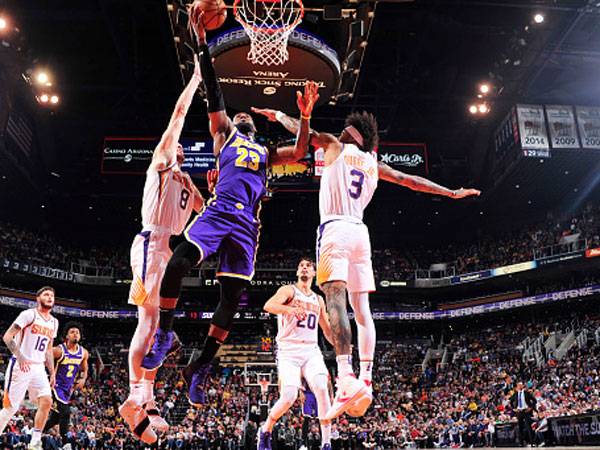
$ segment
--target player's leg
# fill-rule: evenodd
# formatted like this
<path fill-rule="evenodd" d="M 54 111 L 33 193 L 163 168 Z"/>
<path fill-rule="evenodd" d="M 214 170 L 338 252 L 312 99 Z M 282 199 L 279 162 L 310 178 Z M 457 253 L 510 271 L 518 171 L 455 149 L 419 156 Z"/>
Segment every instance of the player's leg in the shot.
<path fill-rule="evenodd" d="M 301 385 L 301 367 L 294 355 L 287 355 L 283 354 L 278 355 L 278 377 L 281 383 L 280 396 L 269 412 L 266 420 L 259 430 L 259 434 L 257 450 L 266 450 L 271 448 L 271 434 L 274 426 L 279 419 L 291 408 L 298 397 L 298 391 Z"/>
<path fill-rule="evenodd" d="M 159 312 L 156 305 L 145 304 L 138 307 L 138 322 L 130 344 L 128 357 L 130 384 L 130 391 L 129 398 L 141 405 L 148 400 L 145 379 L 146 369 L 141 367 L 142 361 L 149 349 L 158 325 Z"/>
<path fill-rule="evenodd" d="M 227 236 L 220 241 L 219 250 L 219 266 L 217 274 L 220 284 L 220 300 L 211 321 L 208 335 L 205 341 L 203 349 L 199 357 L 185 368 L 183 372 L 184 378 L 188 386 L 188 398 L 193 405 L 205 404 L 206 394 L 204 387 L 207 378 L 210 373 L 211 363 L 219 349 L 226 339 L 231 329 L 234 316 L 237 311 L 242 294 L 254 274 L 254 266 L 258 243 L 260 226 L 252 216 L 240 216 L 231 222 L 231 229 Z"/>
<path fill-rule="evenodd" d="M 222 239 L 230 230 L 215 208 L 213 203 L 193 220 L 184 233 L 186 240 L 178 244 L 167 264 L 160 288 L 160 311 L 159 324 L 151 350 L 144 358 L 142 362 L 142 368 L 152 370 L 161 366 L 170 351 L 175 336 L 172 330 L 175 312 L 181 290 L 182 280 L 189 272 L 191 268 L 199 264 L 206 258 L 213 254 L 218 249 Z"/>
<path fill-rule="evenodd" d="M 338 416 L 348 409 L 353 401 L 366 390 L 364 383 L 359 383 L 353 372 L 351 350 L 352 334 L 347 309 L 347 284 L 351 254 L 354 250 L 354 239 L 358 225 L 339 220 L 323 224 L 319 228 L 317 243 L 317 281 L 325 295 L 327 308 L 333 336 L 338 372 L 338 382 L 336 394 L 332 407 L 325 415 L 324 419 L 330 420 Z"/>
<path fill-rule="evenodd" d="M 364 395 L 348 410 L 349 415 L 362 416 L 372 401 L 372 373 L 376 340 L 376 331 L 369 303 L 369 292 L 375 291 L 375 283 L 372 265 L 370 240 L 367 227 L 361 224 L 356 231 L 355 248 L 351 255 L 351 262 L 349 270 L 348 282 L 349 300 L 354 311 L 357 328 L 360 363 L 360 374 L 359 378 L 368 388 Z"/>
<path fill-rule="evenodd" d="M 59 424 L 60 420 L 60 407 L 59 409 L 60 402 L 56 398 L 56 396 L 53 392 L 53 404 L 50 411 L 48 419 L 44 428 L 43 432 L 46 433 L 55 426 Z"/>
<path fill-rule="evenodd" d="M 3 433 L 7 425 L 19 408 L 25 396 L 29 383 L 30 373 L 21 371 L 14 357 L 11 357 L 9 361 L 5 375 L 3 402 L 3 407 L 0 413 L 0 434 Z"/>
<path fill-rule="evenodd" d="M 368 292 L 353 292 L 349 294 L 349 299 L 354 315 L 357 327 L 358 346 L 360 361 L 360 372 L 359 379 L 366 381 L 369 386 L 372 381 L 372 372 L 376 340 L 376 329 L 370 308 Z"/>
<path fill-rule="evenodd" d="M 41 438 L 43 430 L 46 424 L 52 404 L 52 392 L 44 366 L 39 364 L 35 364 L 30 367 L 31 376 L 29 386 L 29 398 L 32 400 L 37 400 L 37 410 L 34 419 L 34 426 L 30 443 L 28 447 L 41 450 L 42 446 Z"/>
<path fill-rule="evenodd" d="M 67 439 L 67 435 L 69 431 L 71 411 L 70 409 L 70 405 L 58 401 L 58 405 L 59 429 L 62 439 L 66 444 Z M 56 411 L 52 408 L 51 414 Z"/>
<path fill-rule="evenodd" d="M 331 401 L 328 383 L 329 379 L 329 375 L 320 350 L 316 349 L 313 354 L 302 369 L 302 374 L 304 378 L 308 383 L 311 390 L 314 394 L 317 402 L 317 407 L 319 414 L 321 433 L 321 449 L 331 449 L 331 421 L 321 418 L 331 409 Z"/>
<path fill-rule="evenodd" d="M 237 311 L 242 294 L 248 284 L 247 280 L 223 276 L 219 278 L 220 288 L 220 299 L 210 324 L 208 334 L 205 340 L 203 349 L 198 357 L 183 370 L 183 375 L 189 388 L 188 393 L 189 402 L 195 405 L 203 405 L 206 401 L 206 393 L 204 387 L 207 378 L 210 373 L 211 363 L 221 346 L 227 338 L 232 326 L 234 316 Z"/>

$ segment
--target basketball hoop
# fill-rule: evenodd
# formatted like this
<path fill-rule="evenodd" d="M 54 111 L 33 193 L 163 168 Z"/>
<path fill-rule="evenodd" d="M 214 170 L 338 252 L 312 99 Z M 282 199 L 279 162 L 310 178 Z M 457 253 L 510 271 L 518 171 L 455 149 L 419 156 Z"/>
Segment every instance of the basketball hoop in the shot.
<path fill-rule="evenodd" d="M 252 63 L 258 65 L 281 65 L 288 60 L 287 44 L 289 36 L 301 21 L 304 13 L 304 8 L 302 0 L 235 0 L 233 5 L 234 15 L 236 19 L 243 27 L 250 40 L 250 50 L 248 54 L 248 60 Z"/>
<path fill-rule="evenodd" d="M 262 378 L 258 383 L 260 387 L 261 391 L 261 394 L 264 398 L 268 392 L 268 388 L 270 384 L 270 383 L 266 378 Z"/>

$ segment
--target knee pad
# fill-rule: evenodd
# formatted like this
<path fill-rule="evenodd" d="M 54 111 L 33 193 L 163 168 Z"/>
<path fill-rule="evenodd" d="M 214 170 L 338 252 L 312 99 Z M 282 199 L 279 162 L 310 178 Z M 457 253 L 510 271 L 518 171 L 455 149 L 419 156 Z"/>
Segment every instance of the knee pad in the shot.
<path fill-rule="evenodd" d="M 221 277 L 219 280 L 221 286 L 219 303 L 216 309 L 211 323 L 224 330 L 230 330 L 234 315 L 237 312 L 241 296 L 249 281 L 228 277 Z"/>
<path fill-rule="evenodd" d="M 197 247 L 186 240 L 177 246 L 166 267 L 160 290 L 160 296 L 166 298 L 177 298 L 180 293 L 182 280 L 192 267 L 197 264 L 200 258 L 200 253 Z"/>

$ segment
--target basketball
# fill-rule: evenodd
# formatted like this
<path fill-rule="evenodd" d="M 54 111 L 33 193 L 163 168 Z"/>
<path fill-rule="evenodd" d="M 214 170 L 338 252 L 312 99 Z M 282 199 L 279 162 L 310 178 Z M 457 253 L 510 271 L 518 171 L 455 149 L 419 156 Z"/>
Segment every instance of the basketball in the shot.
<path fill-rule="evenodd" d="M 227 9 L 223 0 L 196 0 L 191 6 L 191 12 L 190 17 L 198 17 L 201 11 L 203 14 L 203 25 L 206 30 L 215 30 L 222 26 L 226 19 L 227 15 Z"/>

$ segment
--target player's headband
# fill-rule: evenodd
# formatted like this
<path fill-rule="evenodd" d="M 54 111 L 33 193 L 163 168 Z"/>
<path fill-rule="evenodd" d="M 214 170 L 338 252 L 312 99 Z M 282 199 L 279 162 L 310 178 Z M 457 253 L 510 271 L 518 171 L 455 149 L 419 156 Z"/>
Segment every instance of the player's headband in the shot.
<path fill-rule="evenodd" d="M 351 125 L 344 128 L 362 149 L 364 142 L 362 135 L 360 133 L 354 126 Z"/>

